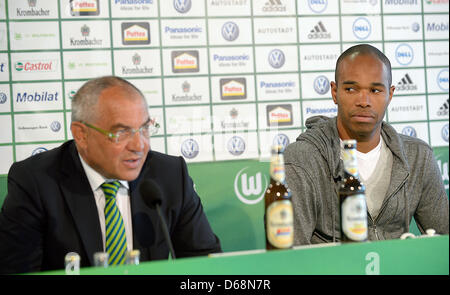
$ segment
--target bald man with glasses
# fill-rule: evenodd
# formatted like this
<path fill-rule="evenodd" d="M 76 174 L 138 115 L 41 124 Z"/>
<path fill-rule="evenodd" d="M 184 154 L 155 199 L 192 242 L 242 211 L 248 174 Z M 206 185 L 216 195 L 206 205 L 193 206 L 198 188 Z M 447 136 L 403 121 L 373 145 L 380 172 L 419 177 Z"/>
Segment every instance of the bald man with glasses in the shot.
<path fill-rule="evenodd" d="M 64 257 L 69 252 L 75 252 L 80 255 L 82 267 L 94 265 L 94 253 L 108 251 L 108 244 L 112 238 L 109 229 L 112 225 L 106 209 L 113 207 L 114 221 L 119 220 L 115 233 L 122 231 L 113 246 L 114 264 L 123 264 L 118 244 L 125 250 L 139 249 L 142 261 L 168 259 L 169 247 L 165 241 L 156 209 L 146 206 L 138 186 L 146 179 L 151 179 L 158 184 L 164 198 L 160 207 L 167 222 L 170 237 L 177 258 L 205 255 L 222 251 L 219 240 L 212 230 L 204 212 L 201 201 L 194 189 L 184 158 L 165 155 L 151 150 L 149 137 L 158 131 L 159 124 L 149 116 L 147 103 L 141 91 L 127 81 L 118 77 L 108 76 L 87 81 L 78 91 L 72 101 L 72 117 L 71 130 L 74 140 L 69 140 L 59 147 L 13 164 L 8 175 L 8 191 L 0 215 L 0 273 L 22 273 L 64 268 Z M 110 206 L 107 198 L 112 190 L 104 189 L 105 184 L 114 190 L 115 205 Z"/>

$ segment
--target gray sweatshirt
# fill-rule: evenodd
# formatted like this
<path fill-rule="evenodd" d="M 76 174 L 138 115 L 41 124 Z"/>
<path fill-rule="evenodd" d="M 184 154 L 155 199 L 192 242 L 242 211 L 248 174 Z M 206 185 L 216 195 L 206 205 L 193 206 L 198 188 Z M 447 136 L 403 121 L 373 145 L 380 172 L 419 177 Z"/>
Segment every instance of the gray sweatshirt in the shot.
<path fill-rule="evenodd" d="M 292 198 L 294 209 L 295 245 L 300 245 L 339 241 L 340 237 L 338 186 L 339 182 L 343 177 L 343 163 L 340 157 L 340 144 L 335 117 L 314 116 L 306 121 L 307 130 L 298 136 L 297 141 L 289 145 L 285 150 L 286 181 L 292 192 Z M 449 234 L 449 204 L 440 172 L 431 147 L 422 140 L 399 134 L 388 124 L 383 121 L 381 134 L 387 146 L 393 154 L 392 170 L 390 183 L 379 213 L 374 220 L 368 212 L 369 240 L 381 240 L 398 238 L 404 233 L 409 231 L 409 225 L 413 216 L 419 229 L 423 233 L 429 228 L 435 229 L 438 234 Z"/>

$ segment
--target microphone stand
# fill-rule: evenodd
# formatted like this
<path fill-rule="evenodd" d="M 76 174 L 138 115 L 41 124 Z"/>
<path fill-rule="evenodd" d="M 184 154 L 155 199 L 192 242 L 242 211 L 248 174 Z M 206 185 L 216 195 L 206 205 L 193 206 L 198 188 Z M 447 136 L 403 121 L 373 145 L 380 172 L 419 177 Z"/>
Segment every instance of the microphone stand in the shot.
<path fill-rule="evenodd" d="M 175 253 L 169 234 L 166 222 L 162 214 L 160 207 L 160 206 L 157 202 L 156 207 L 156 209 L 158 214 L 161 221 L 161 228 L 163 232 L 164 236 L 169 248 L 170 254 L 171 252 L 172 259 L 176 259 Z"/>

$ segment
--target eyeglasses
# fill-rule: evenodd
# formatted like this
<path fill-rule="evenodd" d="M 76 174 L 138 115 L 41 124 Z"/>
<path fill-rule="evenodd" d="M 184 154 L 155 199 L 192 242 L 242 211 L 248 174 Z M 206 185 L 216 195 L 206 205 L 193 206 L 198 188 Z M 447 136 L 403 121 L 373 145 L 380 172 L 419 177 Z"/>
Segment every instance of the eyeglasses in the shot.
<path fill-rule="evenodd" d="M 91 128 L 107 136 L 112 142 L 116 143 L 121 142 L 125 142 L 129 140 L 133 137 L 136 132 L 140 132 L 139 133 L 142 137 L 149 138 L 157 133 L 160 127 L 159 123 L 157 123 L 155 119 L 150 119 L 149 122 L 144 125 L 138 129 L 134 129 L 130 128 L 120 130 L 114 133 L 100 128 L 93 125 L 85 122 L 80 122 L 83 124 L 90 128 Z"/>

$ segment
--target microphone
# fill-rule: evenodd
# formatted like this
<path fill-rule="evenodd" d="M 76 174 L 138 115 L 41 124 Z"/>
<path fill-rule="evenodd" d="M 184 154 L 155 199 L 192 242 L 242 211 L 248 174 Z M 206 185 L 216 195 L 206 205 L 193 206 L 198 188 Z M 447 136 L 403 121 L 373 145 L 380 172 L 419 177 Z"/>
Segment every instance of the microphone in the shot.
<path fill-rule="evenodd" d="M 170 252 L 173 259 L 176 259 L 175 253 L 169 234 L 166 222 L 162 214 L 160 206 L 161 206 L 163 198 L 163 194 L 159 186 L 156 182 L 151 179 L 145 179 L 141 184 L 139 189 L 142 196 L 144 202 L 149 208 L 154 209 L 156 208 L 160 221 L 162 231 Z"/>

